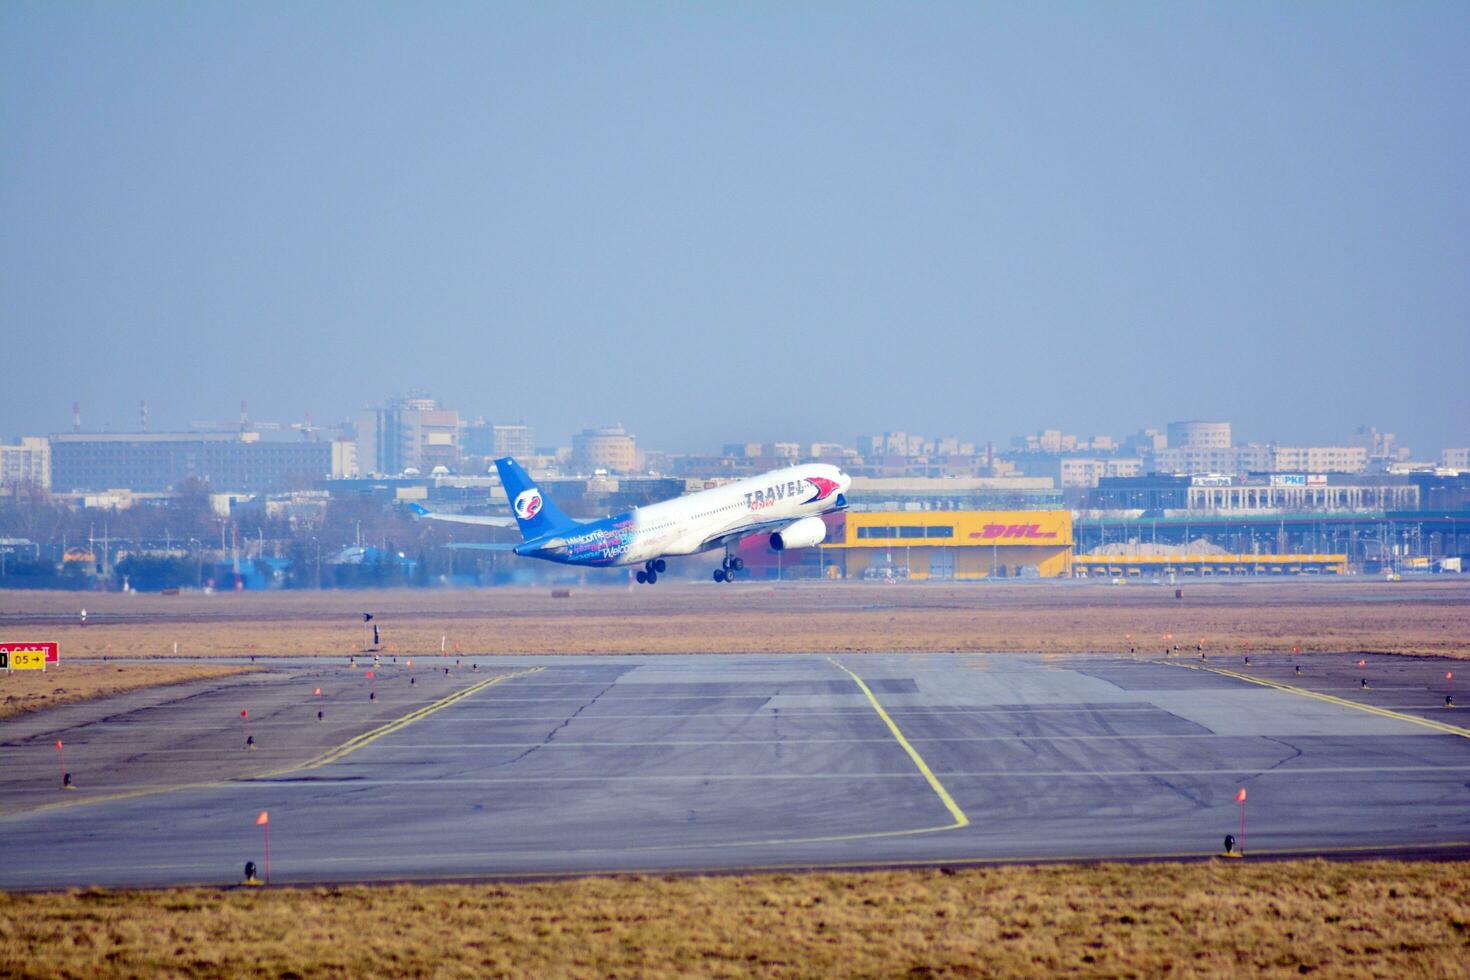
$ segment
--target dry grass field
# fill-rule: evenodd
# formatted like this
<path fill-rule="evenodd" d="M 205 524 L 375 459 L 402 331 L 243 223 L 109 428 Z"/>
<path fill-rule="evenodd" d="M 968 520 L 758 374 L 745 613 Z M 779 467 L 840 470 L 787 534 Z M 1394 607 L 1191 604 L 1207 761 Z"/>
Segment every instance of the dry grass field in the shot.
<path fill-rule="evenodd" d="M 1279 650 L 1416 653 L 1470 658 L 1470 582 L 1447 577 L 1411 582 L 1288 580 L 1186 584 L 1178 601 L 1172 587 L 1143 584 L 1065 583 L 926 585 L 843 583 L 696 585 L 672 583 L 651 588 L 596 587 L 575 590 L 570 598 L 552 598 L 548 589 L 503 589 L 158 596 L 0 592 L 0 633 L 62 641 L 64 656 L 146 656 L 185 655 L 339 655 L 362 648 L 362 611 L 372 611 L 391 652 L 434 654 L 442 641 L 467 653 L 578 653 L 968 651 L 1115 652 L 1136 644 L 1141 651 L 1161 650 L 1168 641 L 1191 649 L 1202 637 L 1208 651 Z M 75 625 L 82 604 L 89 610 L 89 626 Z"/>
<path fill-rule="evenodd" d="M 0 719 L 48 707 L 120 693 L 135 689 L 208 679 L 248 672 L 254 668 L 242 666 L 220 666 L 170 663 L 145 665 L 133 664 L 118 665 L 89 663 L 77 664 L 62 663 L 45 671 L 18 671 L 0 674 Z"/>
<path fill-rule="evenodd" d="M 1463 977 L 1470 959 L 1470 863 L 1305 861 L 1257 864 L 1220 861 L 1186 865 L 1094 865 L 698 878 L 600 878 L 545 883 L 274 889 L 0 895 L 0 975 L 21 977 L 224 976 L 666 977 L 699 976 L 1202 976 Z"/>

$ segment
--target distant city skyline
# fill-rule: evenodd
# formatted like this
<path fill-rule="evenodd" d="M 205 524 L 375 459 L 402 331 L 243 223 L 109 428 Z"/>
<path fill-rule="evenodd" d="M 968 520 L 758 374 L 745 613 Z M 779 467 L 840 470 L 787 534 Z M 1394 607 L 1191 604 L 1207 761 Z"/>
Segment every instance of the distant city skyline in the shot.
<path fill-rule="evenodd" d="M 1024 451 L 1023 443 L 1034 442 L 1045 432 L 1058 432 L 1064 437 L 1113 440 L 1114 450 L 1100 450 L 1088 444 L 1077 447 L 1077 454 L 1120 450 L 1129 439 L 1151 429 L 1163 436 L 1167 426 L 1189 420 L 1171 417 L 1144 420 L 1116 431 L 1072 429 L 1046 420 L 1021 431 L 982 437 L 952 428 L 918 430 L 889 425 L 862 432 L 811 436 L 784 432 L 764 439 L 749 435 L 686 446 L 665 446 L 626 425 L 628 433 L 637 438 L 638 450 L 686 454 L 716 454 L 723 446 L 748 443 L 835 443 L 861 451 L 861 440 L 890 433 L 902 433 L 927 440 L 955 439 L 982 454 L 989 443 L 998 454 Z M 1463 439 L 1438 445 L 1415 445 L 1401 434 L 1373 424 L 1372 420 L 1355 422 L 1321 440 L 1298 437 L 1288 431 L 1256 436 L 1242 431 L 1232 418 L 1221 416 L 1199 421 L 1223 422 L 1229 428 L 1232 445 L 1258 444 L 1340 446 L 1358 444 L 1360 427 L 1393 436 L 1395 446 L 1409 449 L 1416 460 L 1431 461 L 1438 458 L 1442 449 L 1470 446 L 1470 431 Z M 563 434 L 547 430 L 533 418 L 503 418 L 449 404 L 428 389 L 413 388 L 414 397 L 427 398 L 458 413 L 461 424 L 524 425 L 532 431 L 535 446 L 568 448 L 582 431 L 619 423 L 614 419 L 588 419 Z M 370 403 L 336 418 L 312 412 L 294 418 L 258 413 L 247 404 L 248 431 L 259 431 L 259 425 L 280 426 L 278 438 L 293 438 L 291 427 L 305 424 L 308 415 L 320 438 L 329 439 L 349 426 L 360 426 L 365 409 L 369 413 L 379 407 Z M 211 422 L 210 431 L 231 431 L 240 420 L 239 409 L 234 417 L 185 412 L 189 420 L 175 426 L 159 425 L 149 402 L 149 431 L 156 433 L 202 431 L 194 423 Z M 83 406 L 81 431 L 88 433 L 140 433 L 141 409 L 135 405 L 131 422 L 112 426 L 94 424 Z M 25 432 L 0 429 L 0 442 L 28 437 L 64 434 L 72 431 L 70 405 L 66 425 Z M 380 399 L 379 405 L 403 392 Z"/>
<path fill-rule="evenodd" d="M 1242 441 L 1338 442 L 1362 423 L 1395 432 L 1419 454 L 1467 441 L 1470 349 L 1470 6 L 1465 3 L 1028 5 L 400 5 L 327 2 L 315 4 L 0 4 L 0 124 L 13 151 L 0 164 L 0 362 L 0 433 L 66 432 L 76 398 L 90 428 L 133 429 L 144 397 L 154 430 L 236 415 L 242 397 L 258 419 L 338 421 L 410 384 L 469 415 L 527 421 L 557 440 L 585 426 L 620 421 L 646 445 L 686 452 L 737 441 L 840 440 L 888 428 L 998 442 L 1043 426 L 1122 436 L 1150 420 L 1229 418 Z"/>

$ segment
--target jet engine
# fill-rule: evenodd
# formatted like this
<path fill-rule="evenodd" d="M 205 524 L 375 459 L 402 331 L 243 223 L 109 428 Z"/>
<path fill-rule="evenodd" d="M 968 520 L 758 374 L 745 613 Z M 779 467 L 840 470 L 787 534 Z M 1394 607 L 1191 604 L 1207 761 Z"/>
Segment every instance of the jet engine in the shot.
<path fill-rule="evenodd" d="M 819 517 L 807 517 L 797 521 L 770 535 L 770 547 L 777 551 L 815 546 L 822 542 L 826 535 L 826 523 Z"/>

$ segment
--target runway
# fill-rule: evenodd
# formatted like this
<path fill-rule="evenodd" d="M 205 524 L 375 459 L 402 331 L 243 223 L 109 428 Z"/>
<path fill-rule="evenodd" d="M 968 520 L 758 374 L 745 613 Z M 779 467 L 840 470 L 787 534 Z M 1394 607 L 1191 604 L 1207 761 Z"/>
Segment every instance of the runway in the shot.
<path fill-rule="evenodd" d="M 47 792 L 43 807 L 0 818 L 0 888 L 232 883 L 247 858 L 263 865 L 261 810 L 269 811 L 273 883 L 965 862 L 1209 855 L 1240 825 L 1237 790 L 1247 788 L 1246 854 L 1325 853 L 1421 848 L 1428 854 L 1470 852 L 1470 724 L 1444 705 L 1443 661 L 1313 655 L 1301 675 L 1288 655 L 1211 661 L 1005 654 L 497 658 L 468 682 L 460 675 L 414 684 L 393 673 L 393 718 L 365 715 L 353 737 L 272 757 L 273 775 L 225 778 L 241 756 L 234 736 L 212 741 L 185 724 L 150 756 L 153 773 L 190 771 L 189 788 L 95 801 Z M 160 730 L 213 702 L 211 688 L 172 700 L 100 713 L 95 722 L 56 712 L 73 740 L 96 739 L 97 750 L 146 721 Z M 317 733 L 310 698 L 285 699 L 261 721 L 273 747 Z M 39 716 L 0 727 L 5 757 L 46 752 L 56 731 Z M 342 670 L 319 662 L 273 665 L 285 692 Z M 113 790 L 130 790 L 127 762 L 116 763 Z M 271 678 L 250 681 L 270 705 Z"/>

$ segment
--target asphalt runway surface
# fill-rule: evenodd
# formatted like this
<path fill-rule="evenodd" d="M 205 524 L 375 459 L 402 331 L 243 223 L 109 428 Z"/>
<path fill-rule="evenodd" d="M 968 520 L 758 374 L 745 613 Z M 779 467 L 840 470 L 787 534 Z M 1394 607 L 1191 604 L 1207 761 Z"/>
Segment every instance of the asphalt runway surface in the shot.
<path fill-rule="evenodd" d="M 314 727 L 314 700 L 287 693 L 341 678 L 344 666 L 317 661 L 272 663 L 270 675 L 100 706 L 64 708 L 0 724 L 1 786 L 25 807 L 0 819 L 0 888 L 233 883 L 248 858 L 265 867 L 261 810 L 270 812 L 271 877 L 275 883 L 947 863 L 975 861 L 1179 857 L 1217 853 L 1225 833 L 1239 833 L 1238 789 L 1247 788 L 1246 855 L 1379 853 L 1470 854 L 1470 711 L 1444 705 L 1453 663 L 1425 659 L 1315 655 L 1297 662 L 1287 654 L 1210 659 L 1018 654 L 814 655 L 493 658 L 474 674 L 426 672 L 411 688 L 401 672 L 383 671 L 384 703 L 357 698 L 356 735 Z M 106 792 L 64 794 L 24 769 L 24 758 L 55 776 L 55 761 L 45 754 L 62 728 L 77 752 L 109 750 Z M 264 775 L 239 776 L 239 728 L 196 720 L 234 714 L 242 683 L 261 705 L 259 739 L 279 755 L 251 760 Z M 123 735 L 148 731 L 151 749 L 118 751 Z"/>

